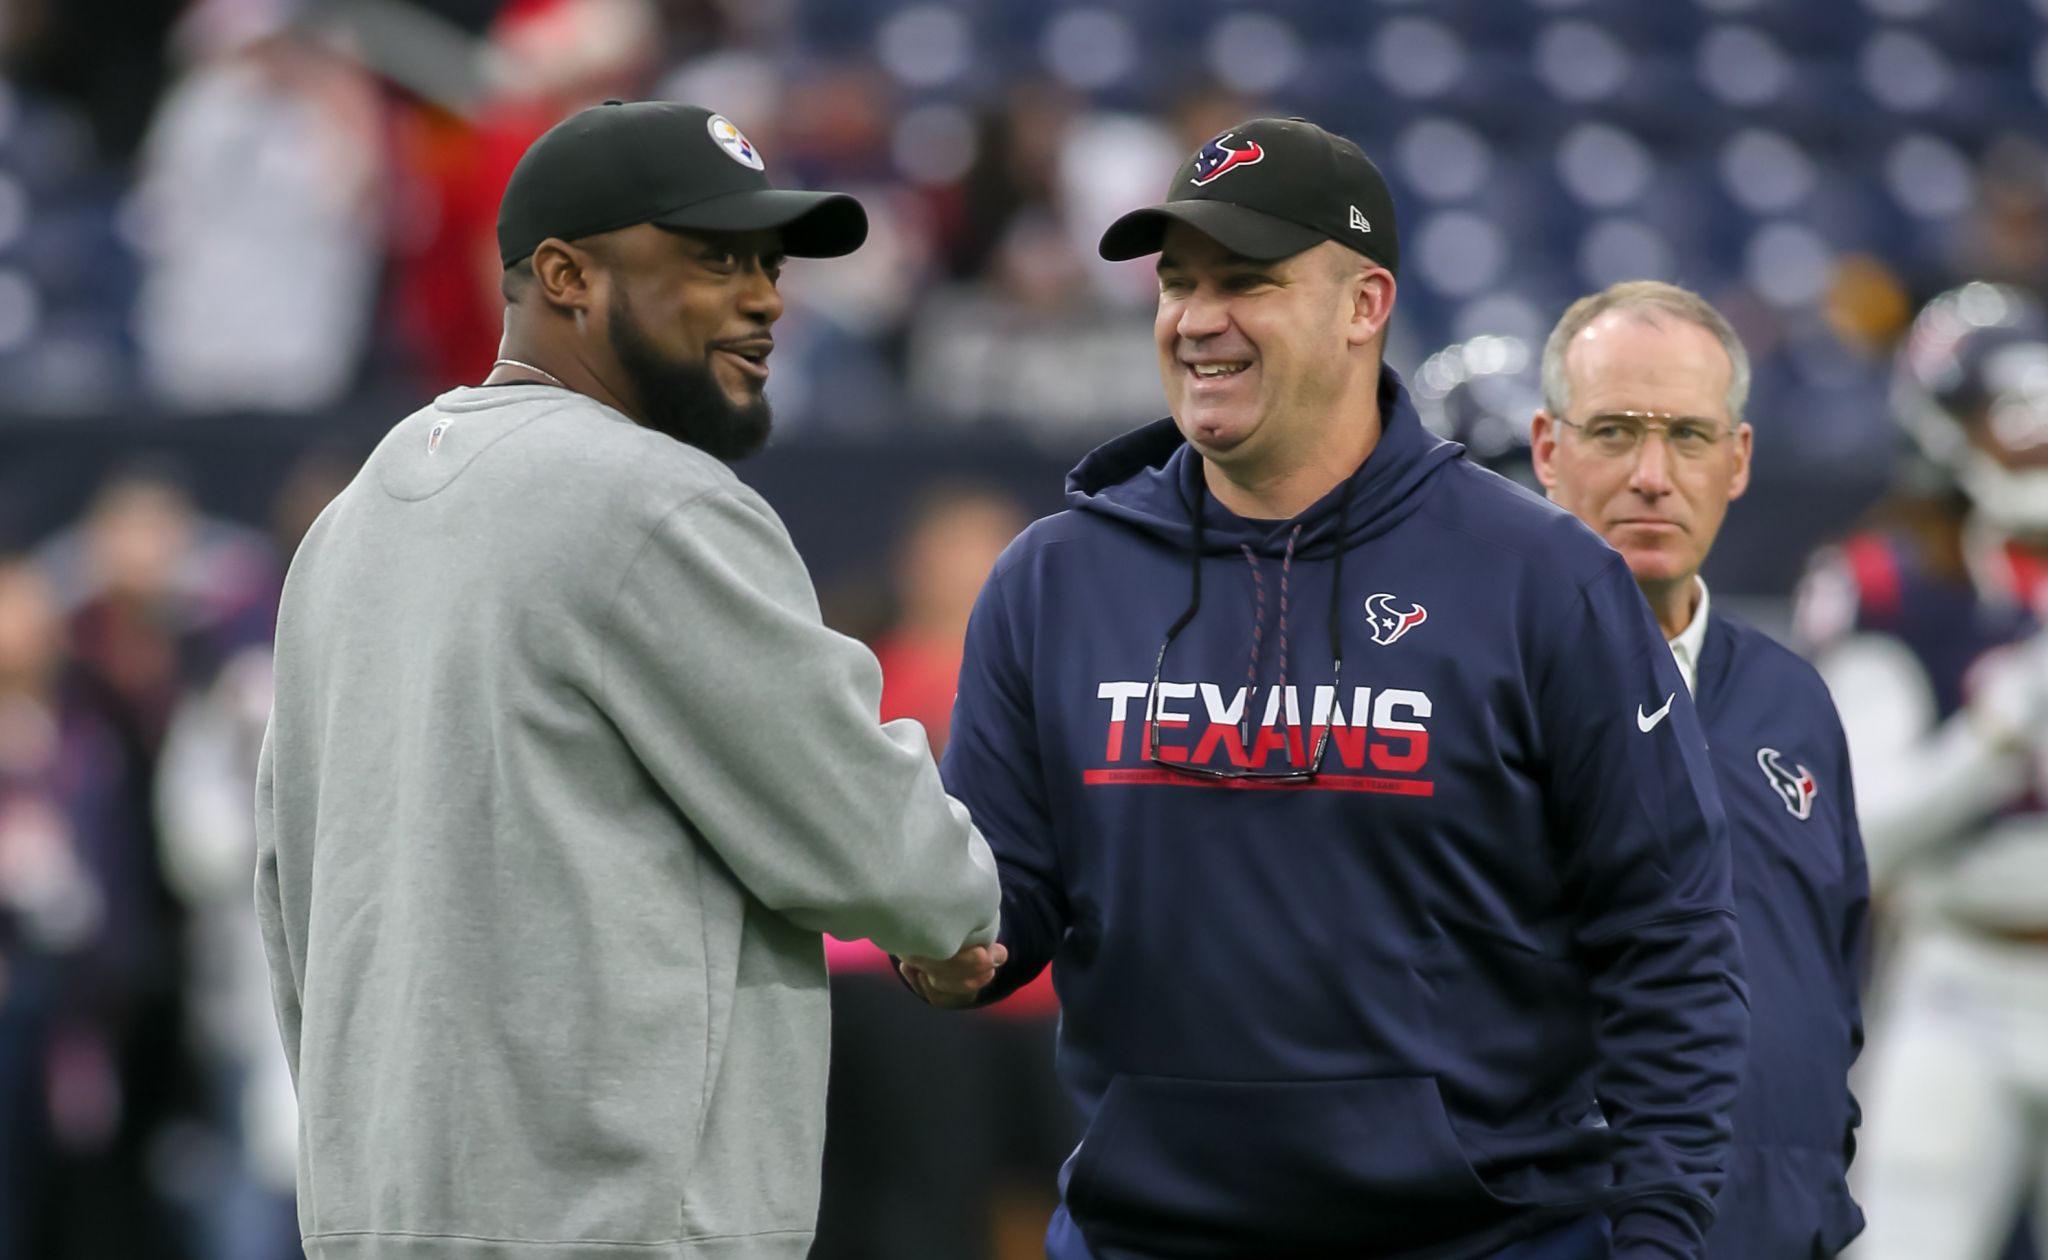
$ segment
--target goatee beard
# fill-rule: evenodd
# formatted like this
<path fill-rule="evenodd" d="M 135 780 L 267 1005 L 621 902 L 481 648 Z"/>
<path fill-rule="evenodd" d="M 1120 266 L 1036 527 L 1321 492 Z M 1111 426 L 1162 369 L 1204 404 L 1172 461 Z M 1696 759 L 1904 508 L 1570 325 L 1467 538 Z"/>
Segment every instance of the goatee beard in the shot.
<path fill-rule="evenodd" d="M 610 313 L 610 341 L 640 407 L 642 425 L 700 449 L 724 462 L 736 462 L 760 451 L 766 443 L 772 427 L 772 413 L 765 395 L 743 404 L 735 403 L 714 375 L 709 364 L 670 361 L 644 336 L 615 291 Z"/>

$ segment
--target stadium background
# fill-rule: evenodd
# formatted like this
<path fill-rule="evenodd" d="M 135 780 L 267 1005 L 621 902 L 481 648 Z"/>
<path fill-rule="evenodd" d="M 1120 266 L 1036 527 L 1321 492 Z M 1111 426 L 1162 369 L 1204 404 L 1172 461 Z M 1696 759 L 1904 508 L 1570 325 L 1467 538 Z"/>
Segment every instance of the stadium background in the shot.
<path fill-rule="evenodd" d="M 1899 451 L 1884 399 L 1888 350 L 1921 300 L 1966 278 L 2048 287 L 2048 0 L 1141 0 L 1041 4 L 831 0 L 0 0 L 0 1255 L 275 1260 L 289 1245 L 289 1109 L 247 921 L 247 779 L 266 698 L 264 649 L 280 576 L 296 537 L 386 427 L 435 392 L 486 372 L 499 327 L 490 233 L 498 189 L 524 144 L 566 112 L 609 96 L 688 98 L 735 118 L 784 184 L 859 192 L 875 227 L 853 260 L 792 266 L 774 366 L 777 441 L 741 471 L 784 515 L 836 624 L 883 646 L 896 709 L 942 721 L 963 606 L 1014 521 L 1058 508 L 1062 473 L 1091 444 L 1162 411 L 1149 336 L 1149 271 L 1097 262 L 1093 240 L 1113 214 L 1156 197 L 1184 152 L 1243 116 L 1296 112 L 1358 139 L 1390 178 L 1401 219 L 1405 266 L 1388 358 L 1430 399 L 1476 372 L 1495 384 L 1460 402 L 1526 419 L 1540 338 L 1571 297 L 1623 277 L 1662 276 L 1701 290 L 1733 319 L 1756 360 L 1757 473 L 1707 571 L 1717 596 L 1779 628 L 1806 556 L 1884 495 Z M 996 1026 L 934 1021 L 888 994 L 841 1037 L 847 1063 L 957 1071 L 960 1088 L 1025 1101 L 960 1128 L 903 1086 L 857 1121 L 879 1139 L 846 1255 L 952 1258 L 883 1237 L 886 1222 L 956 1198 L 972 1256 L 1027 1255 L 1068 1119 L 1040 1094 L 1050 1017 L 1041 1009 Z"/>

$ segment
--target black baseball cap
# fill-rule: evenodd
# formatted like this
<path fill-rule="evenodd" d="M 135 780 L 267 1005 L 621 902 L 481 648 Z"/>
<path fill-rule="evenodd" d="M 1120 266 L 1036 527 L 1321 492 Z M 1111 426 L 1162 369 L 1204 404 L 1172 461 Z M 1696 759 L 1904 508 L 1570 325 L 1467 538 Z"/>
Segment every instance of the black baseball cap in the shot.
<path fill-rule="evenodd" d="M 1356 144 L 1301 118 L 1259 118 L 1244 123 L 1211 139 L 1176 170 L 1165 203 L 1127 213 L 1107 228 L 1098 247 L 1105 260 L 1123 261 L 1159 251 L 1169 222 L 1185 222 L 1235 253 L 1263 261 L 1283 258 L 1332 239 L 1398 273 L 1398 235 L 1391 195 L 1379 171 Z"/>
<path fill-rule="evenodd" d="M 853 252 L 868 234 L 866 213 L 853 197 L 839 193 L 777 189 L 770 184 L 760 154 L 728 118 L 698 106 L 660 101 L 610 102 L 580 111 L 554 126 L 529 147 L 513 171 L 501 201 L 497 229 L 501 261 L 509 268 L 551 237 L 573 240 L 644 223 L 709 231 L 781 230 L 783 251 L 797 257 L 835 257 Z"/>

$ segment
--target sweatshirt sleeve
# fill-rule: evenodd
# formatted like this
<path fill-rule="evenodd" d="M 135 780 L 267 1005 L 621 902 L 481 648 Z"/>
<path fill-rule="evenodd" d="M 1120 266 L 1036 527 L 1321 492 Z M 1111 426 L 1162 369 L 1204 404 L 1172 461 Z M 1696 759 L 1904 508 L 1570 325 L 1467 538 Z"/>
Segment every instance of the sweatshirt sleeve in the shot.
<path fill-rule="evenodd" d="M 984 829 L 994 852 L 1002 883 L 1003 939 L 1010 959 L 980 997 L 981 1004 L 997 1001 L 1032 981 L 1050 962 L 1070 918 L 1047 809 L 1029 676 L 1018 648 L 1021 637 L 1003 586 L 1008 565 L 1000 562 L 984 587 L 971 617 L 942 775 L 948 788 L 967 804 Z"/>
<path fill-rule="evenodd" d="M 807 572 L 778 518 L 754 493 L 741 487 L 707 492 L 673 509 L 646 535 L 601 623 L 599 700 L 645 768 L 754 898 L 796 924 L 845 939 L 868 939 L 890 952 L 945 957 L 995 936 L 998 892 L 992 857 L 964 807 L 942 791 L 922 727 L 913 721 L 879 722 L 881 669 L 867 647 L 824 626 Z"/>
<path fill-rule="evenodd" d="M 1693 1260 L 1700 1255 L 1723 1174 L 1748 1034 L 1747 1000 L 1734 913 L 1727 828 L 1697 715 L 1673 658 L 1624 563 L 1617 556 L 1577 593 L 1577 606 L 1556 619 L 1559 632 L 1536 676 L 1550 764 L 1550 800 L 1565 890 L 1578 906 L 1577 945 L 1587 962 L 1597 1011 L 1598 1093 L 1615 1142 L 1614 1253 L 1618 1260 Z"/>
<path fill-rule="evenodd" d="M 298 1076 L 302 1022 L 300 974 L 290 947 L 278 859 L 274 784 L 273 725 L 266 730 L 259 751 L 254 808 L 256 848 L 255 902 L 261 940 L 273 998 L 273 1006 L 295 1089 Z"/>

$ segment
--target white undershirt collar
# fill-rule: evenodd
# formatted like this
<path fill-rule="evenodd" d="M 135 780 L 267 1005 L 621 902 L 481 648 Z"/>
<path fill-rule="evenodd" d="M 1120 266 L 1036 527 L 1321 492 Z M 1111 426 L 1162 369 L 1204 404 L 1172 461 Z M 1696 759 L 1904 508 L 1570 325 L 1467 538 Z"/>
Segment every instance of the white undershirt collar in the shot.
<path fill-rule="evenodd" d="M 1668 640 L 1675 662 L 1690 693 L 1695 693 L 1699 662 L 1703 649 L 1709 613 L 1710 596 L 1704 580 L 1695 576 L 1700 598 L 1691 621 L 1677 636 Z"/>

